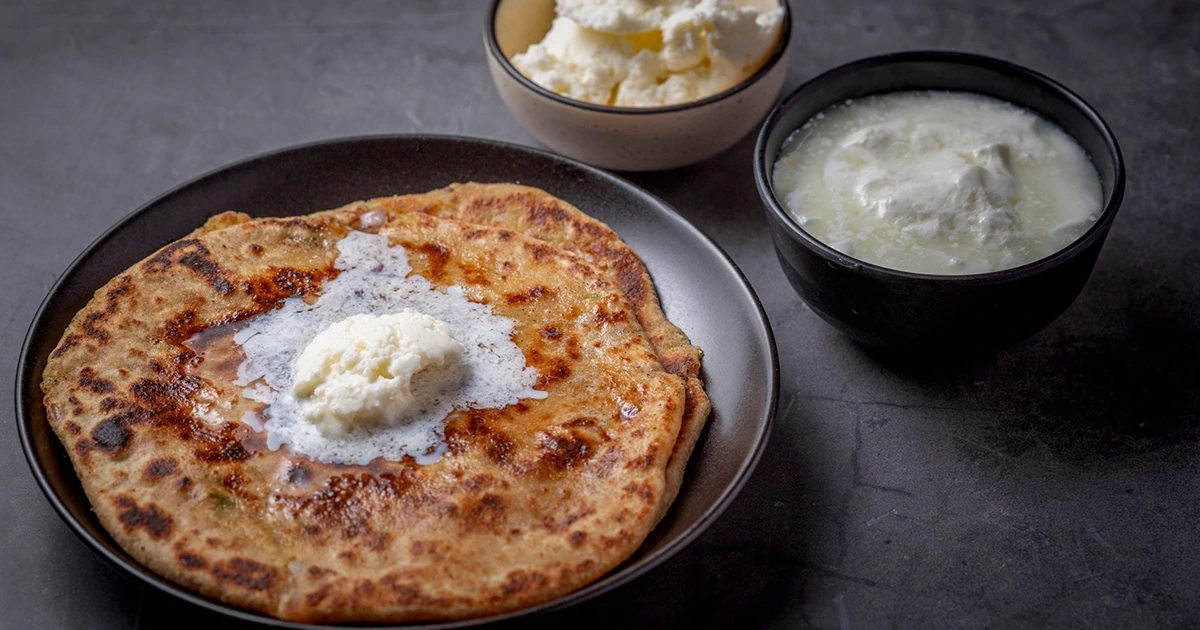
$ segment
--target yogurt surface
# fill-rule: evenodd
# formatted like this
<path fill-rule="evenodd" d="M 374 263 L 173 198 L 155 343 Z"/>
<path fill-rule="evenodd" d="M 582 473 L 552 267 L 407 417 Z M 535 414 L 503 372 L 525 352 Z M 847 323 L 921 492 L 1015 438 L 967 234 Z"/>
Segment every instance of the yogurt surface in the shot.
<path fill-rule="evenodd" d="M 1082 147 L 1062 129 L 1034 113 L 1001 100 L 971 93 L 919 91 L 876 95 L 832 106 L 807 122 L 790 137 L 772 175 L 783 205 L 806 232 L 849 256 L 884 267 L 925 274 L 968 274 L 995 271 L 1030 263 L 1058 251 L 1080 237 L 1096 220 L 1103 204 L 1099 175 Z"/>

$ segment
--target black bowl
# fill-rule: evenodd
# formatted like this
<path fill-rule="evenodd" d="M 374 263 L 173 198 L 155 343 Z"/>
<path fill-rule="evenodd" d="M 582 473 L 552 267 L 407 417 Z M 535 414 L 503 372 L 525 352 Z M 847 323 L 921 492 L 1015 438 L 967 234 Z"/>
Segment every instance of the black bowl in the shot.
<path fill-rule="evenodd" d="M 997 347 L 1030 336 L 1053 321 L 1073 302 L 1086 282 L 1121 203 L 1125 182 L 1124 166 L 1117 142 L 1108 126 L 1093 108 L 1059 83 L 1035 71 L 987 57 L 953 52 L 907 52 L 868 58 L 833 69 L 804 84 L 773 109 L 757 139 L 754 168 L 758 189 L 767 211 L 773 241 L 785 274 L 802 299 L 820 316 L 856 340 L 880 347 Z M 1018 267 L 987 273 L 967 275 L 928 275 L 895 270 L 857 260 L 830 247 L 803 230 L 786 212 L 776 196 L 771 173 L 786 138 L 815 114 L 847 99 L 903 90 L 944 90 L 973 92 L 998 98 L 1032 110 L 1060 126 L 1086 149 L 1101 178 L 1105 208 L 1094 225 L 1076 241 L 1046 258 Z"/>

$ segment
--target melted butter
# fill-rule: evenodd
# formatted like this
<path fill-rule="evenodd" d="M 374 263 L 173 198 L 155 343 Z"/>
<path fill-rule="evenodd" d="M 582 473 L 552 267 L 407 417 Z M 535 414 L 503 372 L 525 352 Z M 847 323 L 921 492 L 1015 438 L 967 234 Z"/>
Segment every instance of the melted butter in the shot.
<path fill-rule="evenodd" d="M 239 367 L 245 358 L 242 348 L 234 342 L 234 336 L 247 325 L 243 322 L 217 325 L 203 330 L 184 341 L 183 345 L 194 352 L 199 360 L 187 371 L 205 382 L 210 393 L 196 400 L 192 414 L 214 428 L 225 422 L 236 422 L 249 431 L 257 433 L 262 431 L 263 413 L 267 404 L 243 397 L 243 387 L 231 385 L 236 380 Z M 218 384 L 228 384 L 225 388 Z M 261 443 L 261 438 L 253 441 Z"/>
<path fill-rule="evenodd" d="M 269 449 L 288 447 L 290 451 L 330 463 L 365 464 L 378 457 L 398 461 L 410 457 L 420 464 L 436 462 L 445 452 L 444 423 L 455 410 L 501 408 L 526 398 L 541 399 L 548 395 L 532 388 L 539 378 L 536 369 L 527 366 L 522 350 L 512 340 L 516 322 L 494 314 L 489 305 L 472 302 L 458 285 L 439 290 L 420 274 L 413 274 L 403 246 L 391 246 L 387 236 L 354 231 L 336 243 L 338 276 L 324 283 L 320 296 L 310 304 L 298 298 L 288 298 L 280 307 L 250 319 L 232 338 L 245 355 L 232 384 L 244 387 L 243 396 L 266 406 L 263 424 Z M 464 348 L 461 356 L 462 378 L 450 389 L 430 386 L 440 375 L 437 369 L 422 370 L 414 376 L 410 388 L 415 397 L 402 422 L 373 427 L 355 426 L 340 436 L 327 436 L 303 418 L 302 402 L 294 392 L 296 358 L 325 327 L 354 315 L 400 313 L 407 308 L 445 322 L 453 336 Z"/>

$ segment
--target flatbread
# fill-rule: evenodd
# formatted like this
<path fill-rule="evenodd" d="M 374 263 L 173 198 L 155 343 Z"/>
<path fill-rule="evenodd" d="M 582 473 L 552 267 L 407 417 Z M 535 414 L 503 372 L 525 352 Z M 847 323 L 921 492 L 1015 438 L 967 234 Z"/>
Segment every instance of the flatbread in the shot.
<path fill-rule="evenodd" d="M 406 249 L 413 270 L 441 288 L 453 285 L 517 323 L 514 340 L 541 375 L 538 387 L 550 396 L 497 409 L 456 412 L 446 420 L 447 454 L 431 465 L 376 460 L 365 466 L 326 464 L 265 447 L 263 436 L 233 417 L 203 420 L 200 412 L 241 396 L 232 379 L 238 350 L 228 339 L 241 321 L 275 307 L 286 297 L 315 295 L 334 273 L 337 240 L 354 228 L 375 231 L 379 212 L 363 219 L 369 208 L 347 208 L 303 217 L 246 221 L 244 216 L 223 214 L 185 239 L 172 243 L 107 283 L 73 320 L 49 361 L 42 382 L 49 422 L 64 444 L 102 524 L 132 557 L 168 578 L 213 598 L 290 620 L 395 622 L 461 618 L 499 613 L 554 599 L 603 575 L 631 555 L 651 530 L 669 497 L 668 466 L 679 439 L 686 394 L 681 378 L 664 370 L 625 291 L 587 259 L 510 230 L 409 212 L 389 212 L 381 232 Z M 203 356 L 184 344 L 202 330 L 207 337 Z"/>
<path fill-rule="evenodd" d="M 572 205 L 537 188 L 512 184 L 462 183 L 426 193 L 373 199 L 348 206 L 359 210 L 380 209 L 391 213 L 413 211 L 516 231 L 581 255 L 604 272 L 626 294 L 664 369 L 684 379 L 687 395 L 680 436 L 673 448 L 668 470 L 668 495 L 661 508 L 661 517 L 678 494 L 687 464 L 705 424 L 711 408 L 700 374 L 702 350 L 691 342 L 683 331 L 669 321 L 663 312 L 649 274 L 638 256 L 609 226 L 591 217 Z"/>

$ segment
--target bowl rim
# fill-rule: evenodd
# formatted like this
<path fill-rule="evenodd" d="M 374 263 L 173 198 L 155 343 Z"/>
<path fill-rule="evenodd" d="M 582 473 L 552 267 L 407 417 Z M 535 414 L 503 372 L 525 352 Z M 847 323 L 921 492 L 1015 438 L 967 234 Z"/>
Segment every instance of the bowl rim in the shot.
<path fill-rule="evenodd" d="M 79 539 L 117 573 L 133 581 L 212 612 L 266 627 L 307 630 L 349 627 L 406 630 L 450 630 L 511 621 L 566 609 L 610 592 L 643 577 L 688 548 L 719 519 L 741 493 L 759 465 L 771 437 L 779 402 L 781 377 L 777 343 L 767 312 L 745 273 L 717 242 L 656 194 L 607 171 L 546 150 L 494 139 L 461 135 L 418 133 L 384 133 L 333 137 L 281 146 L 223 164 L 191 178 L 148 200 L 113 223 L 81 250 L 56 278 L 41 301 L 26 330 L 17 359 L 13 392 L 18 441 L 36 484 L 59 517 Z M 487 616 L 451 620 L 386 623 L 323 624 L 287 621 L 212 598 L 169 579 L 133 558 L 126 559 L 101 542 L 71 511 L 49 477 L 38 454 L 30 428 L 31 410 L 25 391 L 38 387 L 33 379 L 40 380 L 37 348 L 45 343 L 39 337 L 54 298 L 92 254 L 133 221 L 182 192 L 224 172 L 323 147 L 368 142 L 392 142 L 396 141 L 422 141 L 490 145 L 506 150 L 532 154 L 557 164 L 572 166 L 651 201 L 668 218 L 729 267 L 739 282 L 742 294 L 753 307 L 752 315 L 761 322 L 766 348 L 766 400 L 754 444 L 731 480 L 712 504 L 669 545 L 639 560 L 637 567 L 627 566 L 628 559 L 589 583 L 556 598 L 527 607 Z"/>
<path fill-rule="evenodd" d="M 768 74 L 785 56 L 791 45 L 792 23 L 792 13 L 789 0 L 776 0 L 783 9 L 783 15 L 780 34 L 773 50 L 756 72 L 733 86 L 715 94 L 699 99 L 671 105 L 648 107 L 633 107 L 604 105 L 577 100 L 557 93 L 539 85 L 518 71 L 500 49 L 495 32 L 495 20 L 500 4 L 507 0 L 492 0 L 487 12 L 483 28 L 486 47 L 490 55 L 508 75 L 525 88 L 541 96 L 568 106 L 597 113 L 640 115 L 670 113 L 699 108 L 728 98 L 750 87 Z"/>
<path fill-rule="evenodd" d="M 1038 274 L 1057 266 L 1087 250 L 1095 241 L 1104 237 L 1123 200 L 1126 176 L 1122 153 L 1111 129 L 1098 112 L 1081 97 L 1057 81 L 1037 71 L 994 57 L 957 51 L 916 50 L 890 53 L 858 59 L 823 72 L 796 88 L 774 107 L 761 127 L 754 151 L 754 175 L 759 195 L 770 216 L 787 231 L 793 241 L 797 241 L 826 260 L 879 280 L 903 280 L 917 284 L 989 285 L 1008 282 Z M 1019 266 L 988 272 L 969 274 L 928 274 L 895 269 L 861 260 L 840 252 L 802 229 L 780 203 L 766 160 L 766 147 L 784 115 L 800 97 L 833 79 L 880 66 L 907 64 L 917 62 L 955 64 L 996 71 L 1050 92 L 1085 116 L 1103 139 L 1107 152 L 1103 158 L 1113 163 L 1113 186 L 1100 214 L 1090 228 L 1069 244 L 1047 256 Z M 1041 112 L 1018 105 L 1043 117 Z M 1094 165 L 1098 156 L 1088 155 Z M 894 91 L 881 90 L 878 95 Z"/>

